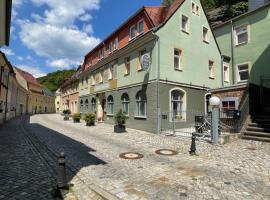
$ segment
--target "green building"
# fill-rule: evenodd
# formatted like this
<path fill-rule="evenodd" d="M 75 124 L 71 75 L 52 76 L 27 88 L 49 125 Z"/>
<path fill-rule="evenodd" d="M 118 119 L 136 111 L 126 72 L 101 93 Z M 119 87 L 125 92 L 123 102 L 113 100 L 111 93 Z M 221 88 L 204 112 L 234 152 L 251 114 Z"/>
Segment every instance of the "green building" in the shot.
<path fill-rule="evenodd" d="M 221 65 L 222 61 L 220 53 L 200 0 L 175 0 L 171 6 L 143 7 L 139 10 L 89 53 L 85 57 L 79 86 L 80 104 L 80 113 L 96 112 L 98 121 L 102 122 L 113 123 L 113 115 L 122 108 L 128 117 L 127 127 L 154 132 L 158 132 L 167 125 L 173 120 L 177 121 L 177 128 L 190 127 L 194 120 L 195 113 L 203 115 L 207 110 L 208 89 L 222 87 L 222 72 Z M 148 70 L 149 60 L 151 65 Z M 165 120 L 167 124 L 163 124 Z"/>
<path fill-rule="evenodd" d="M 228 106 L 229 103 L 237 109 L 238 109 L 241 104 L 249 93 L 250 107 L 250 112 L 256 114 L 266 112 L 270 112 L 270 94 L 269 90 L 270 86 L 270 5 L 269 1 L 256 1 L 250 0 L 249 3 L 251 11 L 244 14 L 222 24 L 214 28 L 214 34 L 221 50 L 221 54 L 230 57 L 228 65 L 224 65 L 224 69 L 223 72 L 226 79 L 225 87 L 223 88 L 214 89 L 213 92 L 221 97 L 225 101 L 231 101 L 229 102 L 224 102 L 224 107 Z"/>

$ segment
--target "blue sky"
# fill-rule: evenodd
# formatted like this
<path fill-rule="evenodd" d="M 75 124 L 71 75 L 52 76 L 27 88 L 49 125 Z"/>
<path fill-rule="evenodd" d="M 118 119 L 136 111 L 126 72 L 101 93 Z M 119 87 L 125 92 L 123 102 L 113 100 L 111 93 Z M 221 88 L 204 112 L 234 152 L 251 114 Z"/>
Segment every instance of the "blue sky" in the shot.
<path fill-rule="evenodd" d="M 11 38 L 9 47 L 0 49 L 5 52 L 12 64 L 32 73 L 36 78 L 57 70 L 74 68 L 83 62 L 84 55 L 110 34 L 114 30 L 131 15 L 144 5 L 153 6 L 159 6 L 162 0 L 13 0 L 12 20 L 11 31 Z"/>

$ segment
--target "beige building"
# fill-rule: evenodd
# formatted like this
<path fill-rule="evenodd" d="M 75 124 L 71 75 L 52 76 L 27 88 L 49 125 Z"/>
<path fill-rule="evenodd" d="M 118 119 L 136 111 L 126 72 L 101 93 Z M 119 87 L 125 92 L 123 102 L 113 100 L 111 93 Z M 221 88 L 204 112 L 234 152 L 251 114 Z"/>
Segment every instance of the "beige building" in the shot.
<path fill-rule="evenodd" d="M 59 88 L 55 93 L 55 110 L 57 113 L 61 113 L 63 111 L 62 107 L 62 103 L 61 92 Z"/>

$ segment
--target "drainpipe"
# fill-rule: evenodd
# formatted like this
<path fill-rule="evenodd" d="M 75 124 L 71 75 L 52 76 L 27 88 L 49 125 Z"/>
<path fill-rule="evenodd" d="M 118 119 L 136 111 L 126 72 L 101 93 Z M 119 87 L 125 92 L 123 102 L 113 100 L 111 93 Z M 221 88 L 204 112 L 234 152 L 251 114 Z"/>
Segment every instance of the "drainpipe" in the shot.
<path fill-rule="evenodd" d="M 232 83 L 235 84 L 235 74 L 234 59 L 234 27 L 233 22 L 234 21 L 230 20 L 231 28 L 231 52 L 232 68 Z"/>
<path fill-rule="evenodd" d="M 160 121 L 161 123 L 160 116 L 161 118 L 160 109 L 160 39 L 156 34 L 157 40 L 157 49 L 158 47 L 157 52 L 157 75 L 156 90 L 157 96 L 156 94 L 157 104 L 157 132 L 159 135 L 161 127 Z"/>
<path fill-rule="evenodd" d="M 223 62 L 224 57 L 225 56 L 221 55 L 221 79 L 222 83 L 221 84 L 223 88 L 224 86 L 224 66 L 223 68 L 224 60 Z"/>

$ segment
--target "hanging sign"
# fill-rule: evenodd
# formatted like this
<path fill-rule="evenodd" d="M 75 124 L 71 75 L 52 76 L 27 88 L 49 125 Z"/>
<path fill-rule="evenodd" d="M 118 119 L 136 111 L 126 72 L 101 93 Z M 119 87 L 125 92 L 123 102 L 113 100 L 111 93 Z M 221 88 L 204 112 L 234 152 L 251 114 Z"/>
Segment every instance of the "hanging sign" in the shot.
<path fill-rule="evenodd" d="M 150 53 L 147 53 L 142 55 L 140 60 L 142 68 L 144 71 L 148 71 L 150 69 L 151 65 L 151 58 Z"/>

